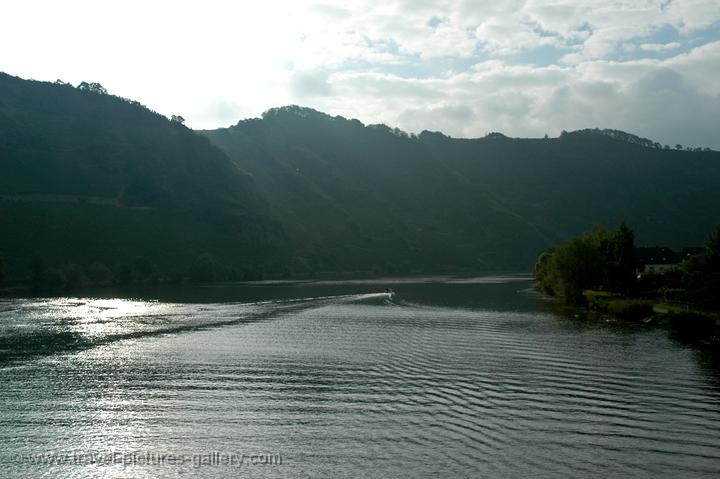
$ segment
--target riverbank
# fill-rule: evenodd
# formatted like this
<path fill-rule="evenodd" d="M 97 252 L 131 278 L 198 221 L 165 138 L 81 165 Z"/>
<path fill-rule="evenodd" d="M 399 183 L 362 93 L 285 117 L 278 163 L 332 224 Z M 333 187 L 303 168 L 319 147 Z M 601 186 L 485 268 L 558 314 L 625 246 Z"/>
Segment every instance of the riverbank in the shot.
<path fill-rule="evenodd" d="M 584 307 L 624 321 L 661 324 L 677 335 L 720 345 L 720 224 L 711 232 L 703 249 L 675 265 L 667 265 L 661 270 L 647 269 L 645 264 L 639 261 L 634 242 L 634 232 L 623 223 L 616 231 L 608 231 L 599 225 L 566 243 L 549 249 L 539 256 L 534 273 L 537 291 L 555 297 L 568 306 Z"/>
<path fill-rule="evenodd" d="M 103 284 L 88 282 L 73 283 L 71 287 L 43 287 L 29 281 L 0 285 L 0 298 L 17 298 L 46 297 L 107 295 L 112 292 L 159 288 L 166 290 L 174 289 L 181 290 L 198 287 L 253 286 L 330 282 L 359 283 L 384 285 L 388 284 L 434 282 L 440 279 L 458 281 L 485 277 L 518 279 L 517 278 L 531 279 L 532 274 L 528 272 L 506 271 L 456 272 L 423 273 L 402 275 L 380 275 L 367 271 L 356 272 L 319 272 L 312 274 L 296 275 L 290 276 L 269 274 L 260 279 L 227 281 L 217 281 L 197 282 L 186 278 L 174 280 L 167 279 L 126 282 L 111 282 Z"/>
<path fill-rule="evenodd" d="M 698 309 L 686 304 L 673 304 L 653 299 L 615 295 L 606 292 L 586 290 L 583 294 L 587 308 L 622 321 L 658 325 L 667 329 L 673 334 L 705 343 L 720 347 L 720 312 Z"/>

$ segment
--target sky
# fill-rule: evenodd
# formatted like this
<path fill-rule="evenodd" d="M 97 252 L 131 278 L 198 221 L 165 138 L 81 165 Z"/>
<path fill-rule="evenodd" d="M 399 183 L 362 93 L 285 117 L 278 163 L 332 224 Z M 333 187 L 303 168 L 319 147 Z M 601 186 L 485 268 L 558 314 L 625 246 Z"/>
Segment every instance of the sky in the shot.
<path fill-rule="evenodd" d="M 159 113 L 183 115 L 189 127 L 201 129 L 228 126 L 277 106 L 296 104 L 369 123 L 384 123 L 410 132 L 441 131 L 455 137 L 479 137 L 495 131 L 518 137 L 557 136 L 561 131 L 597 127 L 623 130 L 666 144 L 720 148 L 720 0 L 501 0 L 487 1 L 401 0 L 325 2 L 297 1 L 72 1 L 4 0 L 0 5 L 0 71 L 25 78 L 52 81 L 59 79 L 76 85 L 82 81 L 101 83 L 110 93 L 137 100 Z"/>

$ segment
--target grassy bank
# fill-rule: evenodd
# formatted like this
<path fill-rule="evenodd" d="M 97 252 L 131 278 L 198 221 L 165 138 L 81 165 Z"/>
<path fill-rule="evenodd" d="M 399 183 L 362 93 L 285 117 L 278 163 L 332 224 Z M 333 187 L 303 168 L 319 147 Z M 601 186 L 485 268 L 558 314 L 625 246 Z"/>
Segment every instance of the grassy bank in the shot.
<path fill-rule="evenodd" d="M 657 273 L 643 271 L 643 266 L 635 258 L 634 233 L 624 224 L 615 231 L 609 231 L 597 226 L 581 236 L 547 250 L 538 258 L 534 274 L 537 289 L 570 306 L 582 306 L 625 321 L 662 324 L 678 335 L 720 344 L 720 224 L 710 233 L 703 252 L 689 256 L 681 263 Z"/>
<path fill-rule="evenodd" d="M 669 329 L 673 334 L 683 337 L 707 341 L 720 346 L 720 313 L 693 308 L 688 305 L 666 303 L 647 299 L 629 298 L 601 291 L 585 290 L 583 294 L 586 306 L 590 309 L 603 313 L 620 320 L 632 322 L 653 323 Z"/>

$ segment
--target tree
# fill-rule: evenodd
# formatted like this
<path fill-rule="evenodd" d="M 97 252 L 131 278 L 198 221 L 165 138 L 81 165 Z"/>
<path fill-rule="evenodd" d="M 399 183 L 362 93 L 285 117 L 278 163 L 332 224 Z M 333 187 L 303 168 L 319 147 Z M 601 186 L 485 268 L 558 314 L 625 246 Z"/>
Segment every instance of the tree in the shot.
<path fill-rule="evenodd" d="M 94 82 L 90 83 L 82 81 L 77 87 L 78 90 L 94 92 L 95 93 L 106 95 L 108 94 L 107 90 L 99 83 Z"/>
<path fill-rule="evenodd" d="M 534 277 L 540 290 L 544 293 L 552 295 L 556 293 L 555 289 L 557 281 L 554 269 L 554 256 L 555 248 L 551 248 L 540 255 L 536 263 L 534 270 Z"/>
<path fill-rule="evenodd" d="M 127 285 L 133 282 L 133 267 L 128 264 L 123 264 L 116 270 L 117 274 L 116 275 L 118 283 L 122 285 Z"/>
<path fill-rule="evenodd" d="M 623 222 L 617 232 L 613 235 L 612 242 L 612 265 L 610 289 L 627 295 L 633 288 L 636 280 L 634 253 L 634 234 L 630 228 Z"/>
<path fill-rule="evenodd" d="M 563 245 L 551 249 L 540 255 L 536 264 L 534 274 L 538 288 L 545 293 L 562 297 L 569 304 L 580 304 L 583 300 L 583 290 L 592 289 L 627 294 L 635 288 L 634 241 L 634 234 L 627 225 L 622 224 L 617 231 L 606 231 L 601 225 L 596 225 L 589 231 Z"/>
<path fill-rule="evenodd" d="M 93 285 L 102 286 L 106 286 L 111 285 L 114 281 L 114 277 L 112 272 L 104 263 L 95 262 L 90 265 L 87 269 L 87 276 L 89 280 Z"/>
<path fill-rule="evenodd" d="M 720 271 L 720 224 L 718 224 L 709 236 L 706 242 L 705 247 L 706 251 L 705 255 L 710 266 Z"/>
<path fill-rule="evenodd" d="M 705 245 L 705 251 L 703 255 L 692 257 L 683 264 L 686 274 L 686 281 L 688 292 L 688 296 L 691 302 L 706 308 L 716 309 L 720 308 L 720 225 L 717 225 L 708 238 Z"/>
<path fill-rule="evenodd" d="M 80 265 L 73 263 L 68 263 L 62 266 L 61 270 L 65 277 L 65 288 L 69 290 L 74 289 L 80 287 L 84 285 L 86 278 L 83 269 Z"/>
<path fill-rule="evenodd" d="M 144 280 L 149 278 L 153 273 L 154 268 L 152 262 L 148 258 L 144 257 L 139 257 L 135 259 L 133 266 L 134 268 L 135 278 L 139 280 Z"/>
<path fill-rule="evenodd" d="M 64 289 L 67 283 L 67 280 L 63 271 L 57 268 L 48 268 L 42 272 L 39 283 L 34 286 L 41 291 L 52 291 Z"/>
<path fill-rule="evenodd" d="M 216 280 L 217 276 L 217 266 L 214 257 L 209 253 L 204 253 L 197 258 L 190 270 L 190 277 L 193 282 L 200 283 L 212 282 Z"/>
<path fill-rule="evenodd" d="M 603 266 L 595 248 L 588 242 L 581 238 L 575 238 L 563 247 L 557 249 L 554 254 L 555 266 L 559 279 L 559 293 L 569 304 L 580 304 L 582 300 L 582 294 L 583 290 L 592 288 L 597 286 L 599 273 Z"/>
<path fill-rule="evenodd" d="M 42 257 L 38 256 L 34 256 L 31 261 L 30 268 L 30 279 L 32 284 L 37 285 L 42 281 L 42 275 L 46 268 L 45 263 Z"/>
<path fill-rule="evenodd" d="M 182 125 L 184 125 L 185 121 L 184 117 L 183 117 L 179 115 L 172 115 L 170 121 L 173 122 L 178 123 Z"/>

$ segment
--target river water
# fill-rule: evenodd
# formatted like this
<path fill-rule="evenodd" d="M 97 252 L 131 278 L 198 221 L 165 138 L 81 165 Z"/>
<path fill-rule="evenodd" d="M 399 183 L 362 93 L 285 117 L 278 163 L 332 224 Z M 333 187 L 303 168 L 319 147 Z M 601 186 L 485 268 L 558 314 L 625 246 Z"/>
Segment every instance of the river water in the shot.
<path fill-rule="evenodd" d="M 485 277 L 460 279 L 432 278 L 363 281 L 272 283 L 114 292 L 92 297 L 0 299 L 0 477 L 146 478 L 153 477 L 497 477 L 501 478 L 612 477 L 717 477 L 720 472 L 720 369 L 713 355 L 670 338 L 665 330 L 585 318 L 581 312 L 562 312 L 535 296 L 527 277 Z M 387 285 L 397 292 L 392 298 L 382 292 Z"/>

